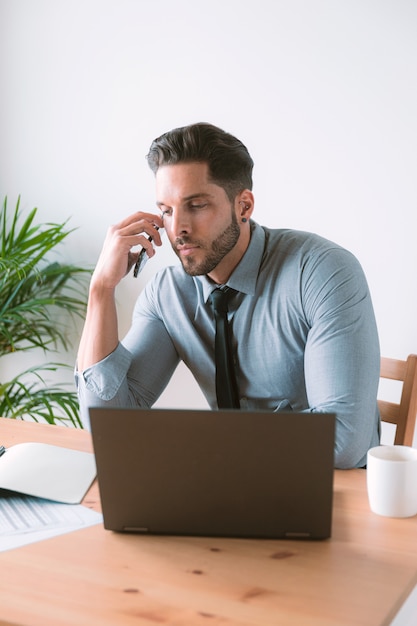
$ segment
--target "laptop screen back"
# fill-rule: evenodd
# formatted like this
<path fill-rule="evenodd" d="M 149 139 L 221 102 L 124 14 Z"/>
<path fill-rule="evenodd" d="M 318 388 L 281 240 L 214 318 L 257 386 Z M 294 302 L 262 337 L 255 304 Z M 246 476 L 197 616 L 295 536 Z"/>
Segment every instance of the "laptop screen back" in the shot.
<path fill-rule="evenodd" d="M 211 536 L 281 538 L 328 538 L 331 533 L 335 422 L 334 415 L 237 411 L 93 408 L 89 410 L 105 528 L 120 531 Z"/>

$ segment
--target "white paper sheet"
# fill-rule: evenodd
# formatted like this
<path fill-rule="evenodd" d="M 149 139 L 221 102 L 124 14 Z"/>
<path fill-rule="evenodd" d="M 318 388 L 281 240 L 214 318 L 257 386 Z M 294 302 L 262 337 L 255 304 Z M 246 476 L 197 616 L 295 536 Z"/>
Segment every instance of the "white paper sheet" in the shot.
<path fill-rule="evenodd" d="M 35 497 L 16 494 L 0 490 L 0 551 L 4 551 L 22 546 L 31 543 L 103 522 L 102 515 L 82 505 L 65 504 Z"/>
<path fill-rule="evenodd" d="M 8 448 L 0 457 L 0 488 L 6 489 L 25 494 L 71 504 L 79 504 L 96 476 L 96 470 L 94 454 L 47 444 L 28 442 L 14 445 Z"/>

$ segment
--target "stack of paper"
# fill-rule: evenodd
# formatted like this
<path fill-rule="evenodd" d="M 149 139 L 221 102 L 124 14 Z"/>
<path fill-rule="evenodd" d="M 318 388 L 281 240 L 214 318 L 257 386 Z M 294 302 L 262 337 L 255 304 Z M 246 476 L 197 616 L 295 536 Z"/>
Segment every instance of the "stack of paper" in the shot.
<path fill-rule="evenodd" d="M 22 443 L 1 450 L 0 461 L 0 551 L 5 550 L 102 522 L 102 515 L 79 504 L 96 476 L 95 458 L 93 454 L 41 443 Z"/>

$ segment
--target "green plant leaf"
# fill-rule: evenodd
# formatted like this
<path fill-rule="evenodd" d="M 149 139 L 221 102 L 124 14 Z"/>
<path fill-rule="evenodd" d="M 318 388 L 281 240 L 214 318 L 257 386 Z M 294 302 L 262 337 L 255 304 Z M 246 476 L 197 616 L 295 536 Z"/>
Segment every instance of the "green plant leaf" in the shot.
<path fill-rule="evenodd" d="M 56 257 L 56 248 L 74 231 L 67 228 L 67 221 L 60 223 L 36 223 L 37 209 L 32 209 L 25 217 L 20 208 L 20 196 L 13 211 L 9 213 L 6 196 L 0 216 L 0 357 L 15 352 L 41 348 L 46 353 L 55 352 L 61 349 L 68 350 L 68 334 L 77 318 L 84 317 L 86 309 L 88 280 L 91 274 L 91 270 L 71 264 L 61 263 L 50 257 L 52 253 Z M 59 421 L 82 427 L 78 413 L 78 403 L 76 394 L 59 385 L 51 386 L 45 382 L 40 372 L 52 371 L 51 363 L 43 366 L 27 370 L 6 384 L 0 384 L 0 415 L 15 417 L 29 416 L 33 419 L 40 419 L 52 423 Z M 28 376 L 33 376 L 28 383 Z"/>

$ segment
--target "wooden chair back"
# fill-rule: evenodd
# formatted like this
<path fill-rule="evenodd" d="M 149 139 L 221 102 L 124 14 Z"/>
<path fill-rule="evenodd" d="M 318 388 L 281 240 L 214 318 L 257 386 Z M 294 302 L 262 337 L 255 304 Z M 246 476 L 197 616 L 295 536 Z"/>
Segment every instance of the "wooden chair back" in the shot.
<path fill-rule="evenodd" d="M 399 403 L 392 402 L 378 399 L 381 421 L 396 425 L 394 444 L 412 446 L 417 413 L 417 355 L 411 353 L 406 360 L 393 359 L 384 357 L 381 358 L 381 365 L 380 378 L 402 381 L 402 389 Z"/>

